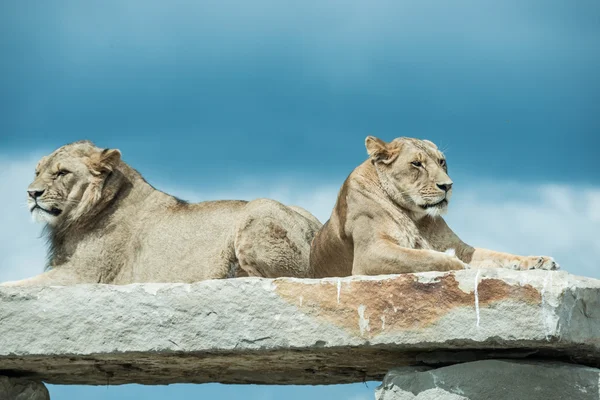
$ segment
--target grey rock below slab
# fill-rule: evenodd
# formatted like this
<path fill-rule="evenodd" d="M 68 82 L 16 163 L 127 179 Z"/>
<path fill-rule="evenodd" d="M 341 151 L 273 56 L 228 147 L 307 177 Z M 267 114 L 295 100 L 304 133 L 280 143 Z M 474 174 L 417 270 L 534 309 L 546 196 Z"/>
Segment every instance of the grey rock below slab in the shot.
<path fill-rule="evenodd" d="M 572 364 L 552 362 L 519 361 L 499 360 L 483 360 L 435 369 L 424 372 L 410 372 L 405 369 L 391 370 L 376 391 L 376 400 L 540 400 L 596 400 L 600 398 L 599 387 L 600 369 L 593 368 Z"/>
<path fill-rule="evenodd" d="M 42 383 L 23 379 L 0 376 L 0 400 L 48 400 L 50 399 L 48 391 L 44 384 Z"/>
<path fill-rule="evenodd" d="M 59 384 L 148 384 L 193 383 L 331 384 L 380 380 L 393 367 L 423 365 L 436 367 L 461 362 L 495 358 L 537 358 L 567 360 L 596 367 L 600 366 L 600 281 L 571 275 L 561 271 L 519 271 L 492 269 L 319 280 L 246 278 L 208 281 L 191 284 L 80 285 L 67 287 L 0 287 L 0 374 Z"/>

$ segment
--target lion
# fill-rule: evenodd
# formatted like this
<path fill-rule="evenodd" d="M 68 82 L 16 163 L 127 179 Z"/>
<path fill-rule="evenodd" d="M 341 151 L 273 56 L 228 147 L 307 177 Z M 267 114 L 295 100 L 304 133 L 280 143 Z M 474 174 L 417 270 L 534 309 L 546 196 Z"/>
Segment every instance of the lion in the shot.
<path fill-rule="evenodd" d="M 35 221 L 44 223 L 49 244 L 48 267 L 46 272 L 29 279 L 4 283 L 4 286 L 64 285 L 88 283 L 122 284 L 152 282 L 181 282 L 188 283 L 210 279 L 252 276 L 275 278 L 284 276 L 305 277 L 309 274 L 310 243 L 322 225 L 311 213 L 299 207 L 287 206 L 268 198 L 249 201 L 210 201 L 191 204 L 155 189 L 140 174 L 121 159 L 121 152 L 116 149 L 100 149 L 87 140 L 63 146 L 40 160 L 36 168 L 34 181 L 27 189 L 28 207 Z"/>
<path fill-rule="evenodd" d="M 314 277 L 393 274 L 432 271 L 446 271 L 473 268 L 498 267 L 525 270 L 536 268 L 552 270 L 560 268 L 551 257 L 519 256 L 470 246 L 462 241 L 448 226 L 442 217 L 447 210 L 452 193 L 453 183 L 448 174 L 446 158 L 431 141 L 402 137 L 388 143 L 369 135 L 365 141 L 368 158 L 350 174 L 342 186 L 330 218 L 312 241 L 310 258 L 311 272 Z"/>

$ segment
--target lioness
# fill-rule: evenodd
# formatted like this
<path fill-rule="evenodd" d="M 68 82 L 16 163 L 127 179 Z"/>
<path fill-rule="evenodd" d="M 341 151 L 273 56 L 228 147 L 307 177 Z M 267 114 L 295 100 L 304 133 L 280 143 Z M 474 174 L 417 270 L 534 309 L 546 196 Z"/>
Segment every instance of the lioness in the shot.
<path fill-rule="evenodd" d="M 310 259 L 312 275 L 316 277 L 335 276 L 392 274 L 427 271 L 445 271 L 476 267 L 500 267 L 526 270 L 536 268 L 557 270 L 558 266 L 551 257 L 525 257 L 478 248 L 474 248 L 464 243 L 447 225 L 441 215 L 446 212 L 452 192 L 452 181 L 448 176 L 446 158 L 431 141 L 408 138 L 398 138 L 388 143 L 369 135 L 365 142 L 369 158 L 352 172 L 342 186 L 330 218 L 312 242 Z"/>
<path fill-rule="evenodd" d="M 136 282 L 193 282 L 207 279 L 246 276 L 276 277 L 283 276 L 304 277 L 308 275 L 310 243 L 321 224 L 313 215 L 298 207 L 287 207 L 273 200 L 261 199 L 250 201 L 214 201 L 190 204 L 157 190 L 147 183 L 138 172 L 122 161 L 120 150 L 99 148 L 87 141 L 81 141 L 63 146 L 39 162 L 34 179 L 27 191 L 29 210 L 36 221 L 45 223 L 49 244 L 49 271 L 32 278 L 3 284 L 4 286 L 57 285 L 88 283 L 126 284 Z"/>

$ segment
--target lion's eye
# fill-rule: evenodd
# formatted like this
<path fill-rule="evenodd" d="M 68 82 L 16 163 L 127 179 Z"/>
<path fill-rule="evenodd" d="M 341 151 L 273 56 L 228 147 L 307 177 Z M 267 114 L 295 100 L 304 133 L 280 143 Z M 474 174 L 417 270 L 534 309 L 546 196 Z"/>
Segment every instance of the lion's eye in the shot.
<path fill-rule="evenodd" d="M 70 173 L 70 171 L 64 170 L 59 170 L 56 175 L 58 177 L 66 175 L 69 173 Z"/>
<path fill-rule="evenodd" d="M 422 163 L 418 161 L 415 161 L 411 162 L 412 165 L 416 167 L 421 167 L 422 165 Z"/>
<path fill-rule="evenodd" d="M 442 159 L 439 161 L 439 163 L 443 168 L 446 164 L 446 160 Z"/>

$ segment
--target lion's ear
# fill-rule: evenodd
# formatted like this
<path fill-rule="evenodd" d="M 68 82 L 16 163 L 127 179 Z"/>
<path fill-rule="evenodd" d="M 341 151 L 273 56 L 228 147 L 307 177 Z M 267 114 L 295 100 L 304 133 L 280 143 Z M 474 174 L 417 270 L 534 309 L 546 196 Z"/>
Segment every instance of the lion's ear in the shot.
<path fill-rule="evenodd" d="M 399 149 L 391 144 L 387 143 L 380 139 L 373 136 L 368 136 L 365 140 L 365 145 L 369 156 L 372 162 L 380 162 L 386 164 L 388 164 L 395 160 L 399 153 Z"/>
<path fill-rule="evenodd" d="M 103 173 L 112 172 L 121 159 L 121 152 L 117 149 L 105 149 L 102 151 L 97 153 L 92 156 L 92 162 L 91 169 L 96 172 Z"/>

